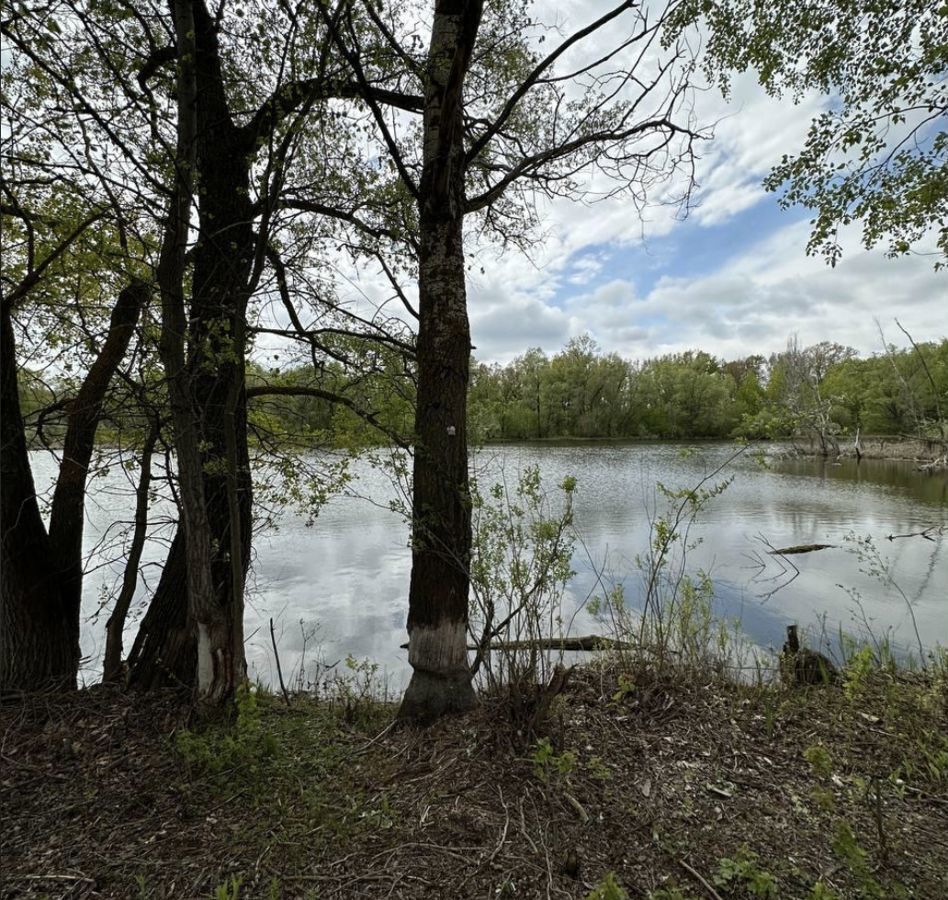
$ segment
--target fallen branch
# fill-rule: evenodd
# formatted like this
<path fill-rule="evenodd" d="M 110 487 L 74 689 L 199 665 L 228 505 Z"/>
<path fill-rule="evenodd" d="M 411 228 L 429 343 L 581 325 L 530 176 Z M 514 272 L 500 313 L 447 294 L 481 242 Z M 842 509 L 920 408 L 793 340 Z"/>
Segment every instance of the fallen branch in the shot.
<path fill-rule="evenodd" d="M 785 548 L 775 549 L 767 551 L 770 555 L 778 555 L 783 556 L 795 554 L 800 554 L 818 551 L 825 549 L 833 548 L 837 545 L 815 543 L 811 544 L 797 545 Z"/>
<path fill-rule="evenodd" d="M 634 649 L 635 645 L 629 642 L 598 635 L 588 635 L 575 637 L 549 637 L 518 641 L 496 642 L 489 644 L 487 649 L 501 651 L 532 650 L 559 650 L 573 652 L 590 652 L 611 649 Z M 472 644 L 466 648 L 472 651 L 480 649 L 478 645 Z M 405 643 L 400 645 L 401 649 L 407 650 L 409 645 Z"/>
<path fill-rule="evenodd" d="M 547 650 L 559 650 L 577 652 L 583 651 L 587 652 L 611 649 L 634 649 L 632 643 L 598 635 L 588 635 L 573 637 L 551 637 L 517 641 L 495 642 L 490 644 L 488 650 L 526 650 L 530 649 Z M 476 649 L 475 646 L 468 649 Z"/>
<path fill-rule="evenodd" d="M 677 860 L 681 867 L 696 879 L 707 891 L 709 895 L 715 900 L 722 900 L 720 895 L 703 876 L 702 876 L 692 867 L 682 859 Z"/>
<path fill-rule="evenodd" d="M 893 541 L 896 539 L 907 538 L 918 536 L 930 541 L 936 541 L 932 534 L 939 535 L 944 534 L 945 526 L 930 526 L 920 531 L 903 534 L 891 534 L 887 536 L 886 540 Z"/>

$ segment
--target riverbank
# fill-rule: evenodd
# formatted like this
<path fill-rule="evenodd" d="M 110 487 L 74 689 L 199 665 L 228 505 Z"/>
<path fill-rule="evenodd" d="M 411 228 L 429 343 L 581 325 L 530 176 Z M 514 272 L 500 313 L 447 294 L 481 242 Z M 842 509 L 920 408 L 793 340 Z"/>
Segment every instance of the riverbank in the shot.
<path fill-rule="evenodd" d="M 353 690 L 322 701 L 256 695 L 244 700 L 237 728 L 190 732 L 183 707 L 171 696 L 141 702 L 100 688 L 63 698 L 36 697 L 1 709 L 4 897 L 215 898 L 349 898 L 586 897 L 611 874 L 629 897 L 688 898 L 944 897 L 948 888 L 948 700 L 945 682 L 915 675 L 852 671 L 841 687 L 800 689 L 752 687 L 591 667 L 577 671 L 551 720 L 548 739 L 518 748 L 496 702 L 425 731 L 390 727 L 395 707 L 370 701 Z"/>
<path fill-rule="evenodd" d="M 808 438 L 796 438 L 776 445 L 790 455 L 825 456 L 848 458 L 913 461 L 926 466 L 938 465 L 945 466 L 946 446 L 943 441 L 891 436 L 876 436 L 860 437 L 858 454 L 853 436 L 836 436 L 828 454 L 817 437 L 813 436 Z"/>

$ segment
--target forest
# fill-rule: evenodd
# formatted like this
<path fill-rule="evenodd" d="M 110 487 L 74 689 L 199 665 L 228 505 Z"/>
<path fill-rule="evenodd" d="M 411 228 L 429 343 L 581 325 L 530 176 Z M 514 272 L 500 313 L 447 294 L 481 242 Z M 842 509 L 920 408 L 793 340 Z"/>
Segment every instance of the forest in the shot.
<path fill-rule="evenodd" d="M 467 425 L 473 443 L 562 439 L 724 439 L 775 440 L 813 437 L 827 453 L 839 453 L 841 440 L 851 445 L 857 434 L 943 441 L 943 399 L 948 393 L 948 340 L 886 350 L 869 358 L 860 358 L 855 350 L 828 342 L 800 349 L 795 340 L 782 352 L 727 362 L 699 350 L 642 360 L 627 360 L 614 353 L 604 354 L 587 333 L 551 356 L 533 347 L 506 365 L 471 362 Z M 410 438 L 415 385 L 409 380 L 397 387 L 385 362 L 356 386 L 349 381 L 344 366 L 331 361 L 316 376 L 311 367 L 265 368 L 251 359 L 246 372 L 249 390 L 248 421 L 252 444 L 307 448 L 353 448 L 386 444 L 393 435 Z M 60 404 L 76 389 L 75 380 L 58 378 L 48 383 L 24 367 L 19 376 L 20 405 L 32 447 L 60 447 L 66 433 Z M 95 440 L 104 447 L 119 445 L 129 424 L 119 395 L 106 397 Z M 358 407 L 338 403 L 343 396 Z M 359 414 L 372 412 L 375 423 Z"/>
<path fill-rule="evenodd" d="M 526 255 L 549 237 L 548 204 L 619 200 L 642 227 L 655 209 L 683 219 L 700 203 L 699 160 L 714 143 L 716 123 L 701 114 L 701 94 L 728 95 L 739 72 L 788 105 L 811 95 L 831 97 L 798 147 L 788 147 L 764 183 L 784 207 L 810 210 L 808 252 L 836 266 L 850 238 L 893 259 L 924 257 L 940 272 L 948 259 L 946 87 L 948 15 L 921 0 L 896 3 L 613 2 L 560 11 L 541 4 L 454 0 L 396 4 L 371 0 L 33 0 L 3 5 L 0 364 L 0 739 L 4 897 L 573 897 L 943 897 L 948 769 L 946 652 L 923 642 L 910 599 L 901 591 L 919 645 L 910 665 L 881 639 L 861 647 L 839 636 L 836 662 L 789 636 L 783 651 L 742 661 L 757 679 L 732 678 L 736 658 L 707 573 L 686 571 L 690 527 L 731 482 L 722 465 L 688 488 L 655 487 L 670 511 L 655 515 L 634 565 L 645 587 L 633 604 L 604 582 L 591 604 L 612 632 L 581 639 L 586 666 L 556 647 L 576 543 L 573 476 L 550 488 L 528 469 L 509 490 L 472 483 L 469 451 L 482 443 L 567 440 L 805 440 L 833 458 L 872 434 L 924 441 L 943 462 L 948 448 L 948 339 L 883 323 L 873 356 L 828 339 L 803 347 L 788 317 L 786 347 L 728 361 L 698 349 L 632 360 L 605 351 L 586 333 L 553 354 L 527 347 L 507 365 L 480 361 L 471 336 L 472 269 L 481 251 Z M 384 695 L 372 660 L 331 664 L 309 683 L 247 679 L 247 603 L 274 508 L 302 508 L 311 518 L 346 478 L 320 451 L 355 461 L 382 447 L 403 490 L 410 562 L 403 590 L 408 682 L 396 698 Z M 120 583 L 103 604 L 101 679 L 86 679 L 82 635 L 90 617 L 89 513 L 110 467 L 128 476 Z M 889 591 L 895 582 L 871 540 L 857 547 L 865 567 Z M 941 546 L 946 524 L 926 521 L 899 539 Z M 800 836 L 800 859 L 785 860 L 788 835 Z M 144 578 L 156 546 L 162 558 L 156 579 Z M 758 836 L 751 825 L 762 809 L 770 825 Z M 169 524 L 167 541 L 153 541 L 156 521 Z"/>

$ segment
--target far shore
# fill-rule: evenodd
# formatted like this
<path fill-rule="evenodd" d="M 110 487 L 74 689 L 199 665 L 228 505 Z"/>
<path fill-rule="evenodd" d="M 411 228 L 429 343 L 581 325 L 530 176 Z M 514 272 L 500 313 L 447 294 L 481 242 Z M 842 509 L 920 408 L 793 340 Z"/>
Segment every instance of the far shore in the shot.
<path fill-rule="evenodd" d="M 828 445 L 828 452 L 824 452 L 817 437 L 799 437 L 749 441 L 750 445 L 765 445 L 779 455 L 820 456 L 847 458 L 883 459 L 929 463 L 943 460 L 948 449 L 944 441 L 896 435 L 871 435 L 859 438 L 859 455 L 856 451 L 854 435 L 839 435 Z M 649 445 L 662 444 L 686 446 L 727 443 L 731 439 L 718 437 L 676 438 L 648 437 L 601 437 L 560 436 L 554 437 L 519 439 L 489 438 L 483 446 L 512 446 L 521 445 L 542 446 Z"/>

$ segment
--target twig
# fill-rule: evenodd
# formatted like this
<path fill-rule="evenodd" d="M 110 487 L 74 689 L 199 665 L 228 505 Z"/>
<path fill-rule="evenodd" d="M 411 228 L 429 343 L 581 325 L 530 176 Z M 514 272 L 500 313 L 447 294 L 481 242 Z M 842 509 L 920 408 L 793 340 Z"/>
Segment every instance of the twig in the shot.
<path fill-rule="evenodd" d="M 564 795 L 571 806 L 575 809 L 583 823 L 586 824 L 590 821 L 590 816 L 583 806 L 571 793 L 564 791 Z"/>
<path fill-rule="evenodd" d="M 272 617 L 270 617 L 269 624 L 271 639 L 275 657 L 279 682 L 282 693 L 287 706 L 291 706 L 291 701 L 284 682 L 280 660 L 275 637 L 274 622 Z"/>
<path fill-rule="evenodd" d="M 360 754 L 364 752 L 378 741 L 394 728 L 398 720 L 393 720 L 377 735 L 355 751 L 355 754 Z"/>
<path fill-rule="evenodd" d="M 681 867 L 687 871 L 691 875 L 704 887 L 710 896 L 716 900 L 722 900 L 720 894 L 712 887 L 710 883 L 683 859 L 679 858 L 677 861 Z"/>
<path fill-rule="evenodd" d="M 505 821 L 502 833 L 497 844 L 488 860 L 488 864 L 492 864 L 503 846 L 506 840 L 510 818 L 508 807 L 504 800 L 502 789 L 498 785 L 498 790 L 501 804 L 505 812 Z"/>
<path fill-rule="evenodd" d="M 26 880 L 44 881 L 45 880 L 70 881 L 94 884 L 94 879 L 88 877 L 65 874 L 24 874 L 16 877 Z"/>

